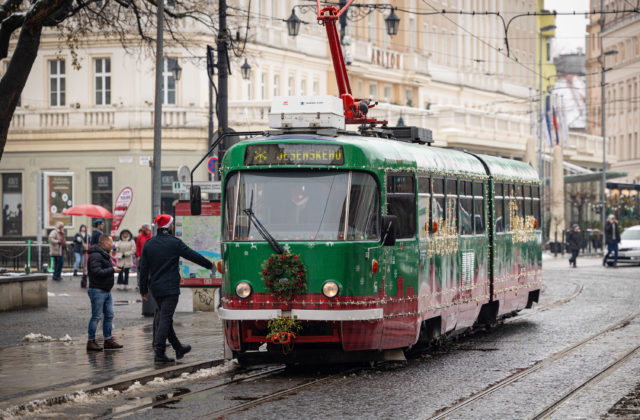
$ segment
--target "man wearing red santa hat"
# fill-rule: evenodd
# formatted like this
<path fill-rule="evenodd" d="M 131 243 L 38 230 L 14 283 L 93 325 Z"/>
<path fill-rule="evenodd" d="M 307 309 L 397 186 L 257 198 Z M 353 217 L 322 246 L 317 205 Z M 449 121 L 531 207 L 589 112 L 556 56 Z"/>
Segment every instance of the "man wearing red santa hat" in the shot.
<path fill-rule="evenodd" d="M 165 355 L 167 338 L 176 353 L 176 358 L 180 359 L 191 350 L 191 345 L 182 345 L 178 339 L 173 328 L 173 316 L 179 299 L 180 289 L 179 258 L 181 257 L 208 269 L 214 268 L 212 262 L 191 249 L 181 240 L 173 236 L 173 217 L 166 214 L 160 214 L 155 219 L 154 224 L 157 228 L 157 235 L 146 242 L 140 258 L 139 287 L 142 298 L 146 301 L 149 290 L 157 302 L 157 307 L 154 317 L 155 332 L 154 336 L 155 364 L 171 363 L 176 360 Z"/>

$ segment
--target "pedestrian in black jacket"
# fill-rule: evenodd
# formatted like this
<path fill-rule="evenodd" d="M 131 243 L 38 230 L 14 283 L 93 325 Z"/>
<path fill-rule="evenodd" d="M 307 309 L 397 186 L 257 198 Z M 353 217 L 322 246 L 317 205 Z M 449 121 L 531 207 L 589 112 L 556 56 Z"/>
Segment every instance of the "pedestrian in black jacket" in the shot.
<path fill-rule="evenodd" d="M 157 302 L 157 307 L 154 317 L 155 338 L 154 343 L 155 357 L 153 361 L 157 364 L 171 363 L 176 360 L 165 355 L 167 338 L 176 352 L 176 358 L 180 359 L 191 350 L 191 345 L 182 345 L 177 337 L 173 328 L 173 316 L 179 299 L 180 289 L 179 258 L 182 257 L 197 264 L 209 269 L 213 268 L 212 262 L 191 249 L 179 239 L 173 236 L 173 217 L 165 214 L 158 215 L 154 222 L 158 229 L 157 235 L 146 242 L 141 255 L 139 277 L 139 287 L 142 298 L 146 301 L 149 290 Z"/>
<path fill-rule="evenodd" d="M 605 227 L 605 239 L 607 246 L 607 252 L 603 260 L 603 266 L 606 266 L 607 260 L 611 253 L 615 254 L 613 264 L 608 264 L 615 267 L 617 265 L 618 253 L 618 247 L 620 240 L 620 230 L 618 222 L 613 214 L 612 214 L 607 217 L 607 221 Z"/>
<path fill-rule="evenodd" d="M 577 259 L 581 246 L 581 238 L 579 226 L 580 225 L 574 224 L 571 231 L 567 234 L 567 246 L 568 250 L 571 254 L 569 261 L 571 267 L 576 268 L 576 263 Z"/>
<path fill-rule="evenodd" d="M 99 237 L 103 234 L 104 224 L 104 223 L 103 219 L 97 219 L 93 221 L 93 227 L 94 227 L 89 243 L 90 246 L 98 246 Z"/>
<path fill-rule="evenodd" d="M 104 314 L 103 327 L 104 348 L 106 350 L 122 348 L 123 346 L 117 343 L 112 336 L 112 321 L 114 316 L 113 303 L 112 297 L 110 292 L 114 284 L 114 273 L 120 272 L 120 268 L 113 266 L 109 252 L 113 245 L 113 241 L 111 237 L 107 235 L 101 235 L 96 246 L 92 246 L 88 251 L 89 256 L 88 262 L 89 287 L 88 292 L 91 302 L 92 314 L 88 327 L 88 334 L 87 351 L 100 351 L 104 349 L 95 341 L 95 335 L 98 323 Z"/>

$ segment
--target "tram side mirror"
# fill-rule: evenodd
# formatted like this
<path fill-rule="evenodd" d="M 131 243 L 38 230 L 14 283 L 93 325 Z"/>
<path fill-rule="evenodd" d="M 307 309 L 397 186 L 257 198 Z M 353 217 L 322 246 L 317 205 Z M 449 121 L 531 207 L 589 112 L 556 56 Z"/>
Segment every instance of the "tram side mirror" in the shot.
<path fill-rule="evenodd" d="M 386 215 L 388 216 L 383 216 L 382 221 L 383 246 L 394 246 L 396 241 L 397 231 L 397 225 L 398 221 L 397 216 L 393 215 Z"/>
<path fill-rule="evenodd" d="M 201 215 L 201 187 L 193 184 L 190 188 L 190 209 L 191 215 Z"/>

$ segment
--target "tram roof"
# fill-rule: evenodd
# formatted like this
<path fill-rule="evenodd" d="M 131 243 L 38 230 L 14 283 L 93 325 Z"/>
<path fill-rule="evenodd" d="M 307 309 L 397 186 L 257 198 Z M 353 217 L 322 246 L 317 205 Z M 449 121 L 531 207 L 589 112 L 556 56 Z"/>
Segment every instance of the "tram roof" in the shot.
<path fill-rule="evenodd" d="M 535 169 L 528 164 L 521 161 L 501 158 L 493 156 L 479 154 L 478 157 L 482 159 L 489 168 L 490 172 L 494 179 L 504 181 L 539 182 L 539 178 Z"/>
<path fill-rule="evenodd" d="M 480 159 L 486 163 L 495 179 L 525 182 L 538 182 L 537 172 L 529 165 L 523 162 L 486 155 L 476 155 L 456 150 L 380 138 L 344 134 L 336 137 L 313 134 L 292 134 L 287 134 L 243 140 L 228 151 L 230 152 L 238 146 L 261 142 L 276 143 L 281 142 L 310 141 L 324 143 L 333 143 L 349 146 L 361 153 L 361 157 L 353 157 L 353 161 L 348 164 L 352 167 L 359 162 L 366 163 L 372 169 L 379 169 L 396 168 L 400 170 L 410 168 L 420 172 L 426 172 L 444 174 L 460 174 L 478 177 L 486 177 L 487 173 Z"/>

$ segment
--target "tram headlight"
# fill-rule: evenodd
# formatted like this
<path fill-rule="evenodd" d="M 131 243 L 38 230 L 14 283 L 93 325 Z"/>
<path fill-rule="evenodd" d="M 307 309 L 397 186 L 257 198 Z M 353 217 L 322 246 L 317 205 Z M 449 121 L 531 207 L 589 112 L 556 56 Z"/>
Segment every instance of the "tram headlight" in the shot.
<path fill-rule="evenodd" d="M 248 282 L 244 281 L 240 281 L 236 286 L 236 293 L 239 297 L 243 299 L 249 297 L 251 294 L 252 290 L 251 286 Z"/>
<path fill-rule="evenodd" d="M 336 282 L 332 281 L 328 281 L 323 284 L 322 291 L 322 292 L 327 298 L 332 298 L 338 295 L 339 291 L 339 286 Z"/>

